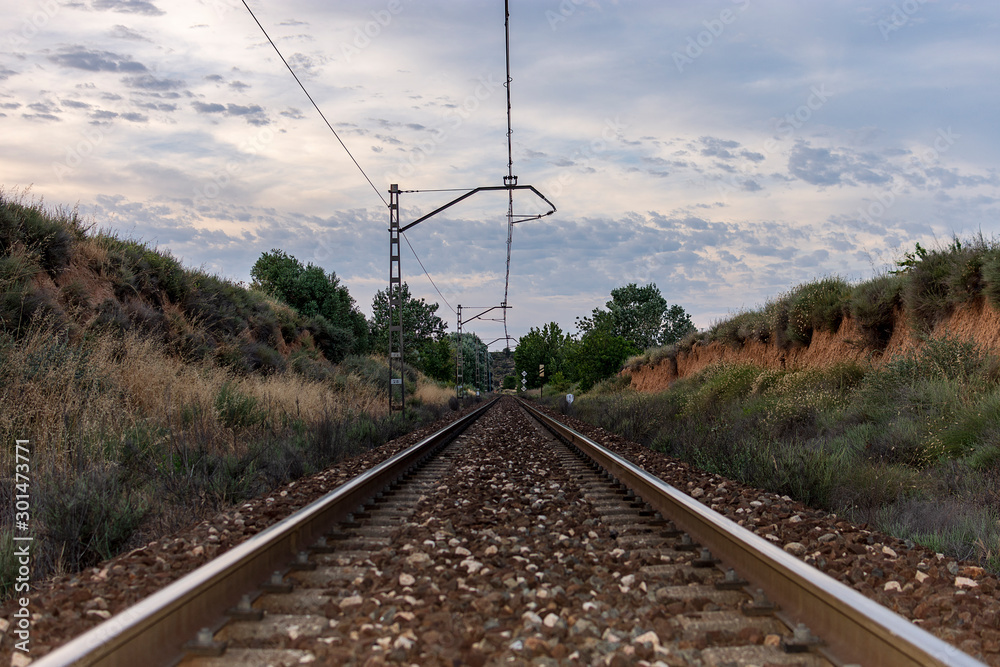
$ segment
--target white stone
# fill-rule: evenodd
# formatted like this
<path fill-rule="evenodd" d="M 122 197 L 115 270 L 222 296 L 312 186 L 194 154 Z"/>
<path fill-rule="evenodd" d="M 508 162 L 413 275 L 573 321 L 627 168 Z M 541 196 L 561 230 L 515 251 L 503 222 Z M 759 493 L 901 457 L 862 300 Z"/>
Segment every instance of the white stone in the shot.
<path fill-rule="evenodd" d="M 898 581 L 888 581 L 884 586 L 884 591 L 889 592 L 891 591 L 900 592 L 902 588 Z"/>
<path fill-rule="evenodd" d="M 455 548 L 455 555 L 462 556 L 471 556 L 471 551 L 464 547 L 458 546 L 460 547 Z"/>
<path fill-rule="evenodd" d="M 655 647 L 660 646 L 660 641 L 658 636 L 654 631 L 649 631 L 641 635 L 640 635 L 633 639 L 633 643 L 641 644 L 648 643 Z"/>
<path fill-rule="evenodd" d="M 543 623 L 547 628 L 553 628 L 559 622 L 560 618 L 556 613 L 550 613 L 544 618 Z"/>
<path fill-rule="evenodd" d="M 978 587 L 978 583 L 973 580 L 969 578 L 963 577 L 956 577 L 954 585 L 959 588 L 971 588 Z"/>
<path fill-rule="evenodd" d="M 882 546 L 882 553 L 890 558 L 897 558 L 897 553 L 891 548 L 887 546 Z"/>
<path fill-rule="evenodd" d="M 350 596 L 343 599 L 339 601 L 339 606 L 343 609 L 356 606 L 360 606 L 364 601 L 362 597 L 358 595 Z"/>
<path fill-rule="evenodd" d="M 919 571 L 915 573 L 915 578 L 918 583 L 922 583 L 930 578 L 928 574 Z"/>
<path fill-rule="evenodd" d="M 15 651 L 12 655 L 10 663 L 11 667 L 25 667 L 32 662 L 32 658 L 20 651 Z"/>
<path fill-rule="evenodd" d="M 625 586 L 629 587 L 634 584 L 636 578 L 634 574 L 630 574 L 622 577 L 620 583 Z"/>
<path fill-rule="evenodd" d="M 399 585 L 406 587 L 413 586 L 415 582 L 415 577 L 407 573 L 403 573 L 399 575 Z"/>

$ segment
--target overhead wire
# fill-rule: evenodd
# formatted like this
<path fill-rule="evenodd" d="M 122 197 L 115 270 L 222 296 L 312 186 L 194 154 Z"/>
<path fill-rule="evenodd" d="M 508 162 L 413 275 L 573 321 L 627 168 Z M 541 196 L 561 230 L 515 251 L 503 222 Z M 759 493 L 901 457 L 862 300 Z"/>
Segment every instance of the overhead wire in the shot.
<path fill-rule="evenodd" d="M 429 273 L 425 268 L 415 250 L 404 233 L 401 233 L 401 235 L 406 242 L 415 258 L 434 288 L 445 304 L 453 313 L 457 313 L 434 282 Z"/>
<path fill-rule="evenodd" d="M 389 204 L 361 166 L 348 148 L 288 62 L 278 48 L 245 0 L 242 0 L 243 4 L 277 54 L 330 130 L 369 184 L 388 208 Z M 434 282 L 413 247 L 403 233 L 403 236 L 418 263 L 435 290 L 450 310 L 455 311 Z M 425 192 L 450 191 L 458 189 L 443 189 L 439 190 L 415 190 L 403 192 Z"/>
<path fill-rule="evenodd" d="M 243 4 L 279 57 L 291 74 L 327 126 L 347 153 L 355 165 L 388 209 L 389 203 L 384 197 L 355 158 L 299 78 L 289 63 L 282 54 L 263 26 L 257 18 L 245 0 L 241 0 Z"/>
<path fill-rule="evenodd" d="M 504 85 L 506 92 L 507 116 L 508 170 L 508 177 L 504 180 L 509 186 L 516 184 L 516 179 L 513 173 L 512 144 L 512 117 L 511 94 L 510 86 L 512 79 L 510 72 L 510 63 L 509 0 L 505 0 L 505 47 L 506 79 Z M 504 336 L 509 341 L 509 336 L 506 314 L 509 290 L 511 254 L 512 248 L 512 235 L 514 222 L 513 203 L 513 189 L 508 189 L 509 205 L 507 215 L 507 250 L 504 294 L 502 305 Z"/>
<path fill-rule="evenodd" d="M 335 129 L 252 10 L 246 0 L 241 0 L 246 9 L 321 118 L 384 205 L 388 208 L 389 203 L 367 174 Z M 508 174 L 504 184 L 516 185 L 516 178 L 513 174 L 512 141 L 512 111 L 510 87 L 512 80 L 510 72 L 509 0 L 505 0 L 505 47 L 506 79 L 504 85 L 506 92 L 507 116 Z M 506 312 L 509 290 L 513 226 L 515 222 L 513 208 L 513 189 L 508 189 L 508 198 L 507 225 L 508 229 L 506 267 L 504 297 L 501 305 L 502 319 L 490 319 L 498 322 L 502 321 L 504 328 L 504 340 L 514 340 L 508 333 Z M 424 273 L 437 293 L 452 312 L 456 312 L 433 280 L 405 234 L 401 234 Z M 440 189 L 406 190 L 407 193 L 461 191 L 461 187 Z"/>

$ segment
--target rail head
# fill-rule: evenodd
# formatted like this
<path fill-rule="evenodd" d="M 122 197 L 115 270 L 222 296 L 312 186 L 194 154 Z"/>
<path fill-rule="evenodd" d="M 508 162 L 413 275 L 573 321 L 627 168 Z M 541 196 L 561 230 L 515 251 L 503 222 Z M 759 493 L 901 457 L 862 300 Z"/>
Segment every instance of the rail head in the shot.
<path fill-rule="evenodd" d="M 224 617 L 224 612 L 276 570 L 284 569 L 297 552 L 305 548 L 370 497 L 402 475 L 415 464 L 454 438 L 489 409 L 498 399 L 494 399 L 378 465 L 334 489 L 322 497 L 129 608 L 32 663 L 38 667 L 109 665 L 146 665 L 171 664 L 179 658 L 183 641 L 194 636 L 200 628 L 218 625 Z"/>
<path fill-rule="evenodd" d="M 829 576 L 813 568 L 580 433 L 548 416 L 523 399 L 521 405 L 555 435 L 573 445 L 684 530 L 754 585 L 764 589 L 772 600 L 808 625 L 814 633 L 826 639 L 829 647 L 837 656 L 860 664 L 983 667 L 983 663 Z"/>

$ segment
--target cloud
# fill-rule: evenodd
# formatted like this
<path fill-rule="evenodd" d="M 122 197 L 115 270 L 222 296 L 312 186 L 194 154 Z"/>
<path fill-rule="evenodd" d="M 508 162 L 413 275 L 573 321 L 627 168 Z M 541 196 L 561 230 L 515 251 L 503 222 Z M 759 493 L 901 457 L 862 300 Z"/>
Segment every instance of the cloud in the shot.
<path fill-rule="evenodd" d="M 7 80 L 10 76 L 18 74 L 16 71 L 8 69 L 4 66 L 0 65 L 0 80 Z"/>
<path fill-rule="evenodd" d="M 243 92 L 251 88 L 251 86 L 241 81 L 234 81 L 229 83 L 229 87 L 239 92 Z"/>
<path fill-rule="evenodd" d="M 266 116 L 265 109 L 259 105 L 253 105 L 243 106 L 230 103 L 225 105 L 218 103 L 205 103 L 196 101 L 191 104 L 197 112 L 203 114 L 219 114 L 231 117 L 243 117 L 248 124 L 260 126 L 270 124 L 270 119 Z"/>
<path fill-rule="evenodd" d="M 89 115 L 93 120 L 94 123 L 100 123 L 104 121 L 109 121 L 118 117 L 119 113 L 107 110 L 96 110 Z"/>
<path fill-rule="evenodd" d="M 699 140 L 703 146 L 701 152 L 702 156 L 715 157 L 722 159 L 733 159 L 736 157 L 729 149 L 740 148 L 739 142 L 711 137 L 703 136 Z"/>
<path fill-rule="evenodd" d="M 114 26 L 109 32 L 110 36 L 114 38 L 137 41 L 143 41 L 150 42 L 152 41 L 140 33 L 125 26 L 119 24 Z"/>
<path fill-rule="evenodd" d="M 87 103 L 75 100 L 62 100 L 61 104 L 66 107 L 72 108 L 87 109 L 91 108 L 91 105 Z"/>
<path fill-rule="evenodd" d="M 156 7 L 153 3 L 145 0 L 96 0 L 93 4 L 93 9 L 98 10 L 109 10 L 113 12 L 139 14 L 156 16 L 165 14 L 165 12 Z"/>
<path fill-rule="evenodd" d="M 134 60 L 130 57 L 107 51 L 92 50 L 80 45 L 63 47 L 61 54 L 50 56 L 49 60 L 61 66 L 90 71 L 129 72 L 143 72 L 148 71 L 145 65 Z"/>
<path fill-rule="evenodd" d="M 56 116 L 52 114 L 46 113 L 41 113 L 39 114 L 22 114 L 22 118 L 33 120 L 60 121 L 62 120 Z"/>
<path fill-rule="evenodd" d="M 872 154 L 867 153 L 857 154 L 843 148 L 839 152 L 826 148 L 814 148 L 806 141 L 801 140 L 796 142 L 789 156 L 788 169 L 793 176 L 814 185 L 824 186 L 833 185 L 878 185 L 892 182 L 891 166 Z"/>
<path fill-rule="evenodd" d="M 133 77 L 126 77 L 122 79 L 122 82 L 129 87 L 155 91 L 163 91 L 176 89 L 184 85 L 184 81 L 172 79 L 159 79 L 152 75 L 147 74 Z"/>

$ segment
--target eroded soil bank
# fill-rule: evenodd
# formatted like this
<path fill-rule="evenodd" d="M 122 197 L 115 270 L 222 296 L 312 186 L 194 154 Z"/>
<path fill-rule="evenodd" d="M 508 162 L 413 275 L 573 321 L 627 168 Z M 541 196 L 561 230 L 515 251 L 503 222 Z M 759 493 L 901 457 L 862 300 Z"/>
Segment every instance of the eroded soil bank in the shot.
<path fill-rule="evenodd" d="M 881 351 L 866 347 L 861 343 L 863 339 L 853 318 L 845 317 L 836 333 L 816 332 L 809 345 L 784 348 L 775 345 L 751 341 L 738 348 L 722 343 L 696 344 L 690 351 L 678 353 L 676 360 L 666 359 L 656 365 L 623 372 L 631 374 L 631 388 L 641 391 L 652 392 L 665 390 L 673 381 L 693 374 L 712 364 L 723 362 L 752 364 L 767 368 L 782 369 L 796 369 L 827 366 L 844 361 L 869 361 L 877 366 L 919 347 L 923 343 L 909 325 L 906 312 L 897 312 L 893 336 L 885 349 Z M 980 299 L 972 304 L 958 308 L 947 318 L 936 324 L 930 336 L 935 338 L 949 336 L 970 341 L 989 351 L 1000 354 L 1000 313 Z"/>

